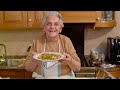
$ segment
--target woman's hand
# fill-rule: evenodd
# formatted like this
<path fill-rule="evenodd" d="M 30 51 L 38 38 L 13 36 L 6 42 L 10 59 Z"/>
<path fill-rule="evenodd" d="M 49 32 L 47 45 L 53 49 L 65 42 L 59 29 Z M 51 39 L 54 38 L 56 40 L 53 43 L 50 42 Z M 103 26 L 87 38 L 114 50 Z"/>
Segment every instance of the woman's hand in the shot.
<path fill-rule="evenodd" d="M 72 60 L 71 56 L 69 54 L 65 53 L 64 54 L 64 58 L 61 60 L 60 61 L 61 63 L 66 64 L 70 64 Z"/>
<path fill-rule="evenodd" d="M 41 62 L 42 61 L 36 60 L 32 57 L 31 65 L 29 67 L 29 71 L 31 71 L 31 72 L 35 71 L 35 70 L 37 67 Z M 38 53 L 35 52 L 32 52 L 32 56 L 33 56 Z"/>
<path fill-rule="evenodd" d="M 33 58 L 34 59 L 32 59 L 35 64 L 41 63 L 41 61 L 37 60 Z M 32 56 L 33 56 L 38 53 L 35 52 L 32 52 Z"/>

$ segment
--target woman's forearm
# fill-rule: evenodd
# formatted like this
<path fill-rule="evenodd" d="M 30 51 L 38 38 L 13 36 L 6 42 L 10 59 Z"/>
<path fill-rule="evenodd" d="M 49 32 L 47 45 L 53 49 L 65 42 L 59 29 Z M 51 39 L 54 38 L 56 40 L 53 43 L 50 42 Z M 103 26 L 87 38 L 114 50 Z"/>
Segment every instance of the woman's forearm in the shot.
<path fill-rule="evenodd" d="M 70 63 L 68 64 L 70 68 L 74 71 L 79 71 L 81 66 L 81 65 L 80 61 L 76 61 L 76 60 L 72 58 Z"/>
<path fill-rule="evenodd" d="M 27 56 L 25 64 L 25 68 L 27 71 L 31 71 L 32 61 L 29 56 L 28 58 Z"/>

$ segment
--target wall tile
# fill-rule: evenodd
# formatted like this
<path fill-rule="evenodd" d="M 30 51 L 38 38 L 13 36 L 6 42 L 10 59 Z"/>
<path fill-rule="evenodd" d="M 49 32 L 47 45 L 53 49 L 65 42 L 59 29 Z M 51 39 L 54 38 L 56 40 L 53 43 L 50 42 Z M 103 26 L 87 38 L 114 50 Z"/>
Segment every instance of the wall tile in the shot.
<path fill-rule="evenodd" d="M 28 46 L 32 44 L 33 39 L 37 36 L 43 32 L 40 30 L 0 30 L 0 42 L 1 44 L 5 44 L 6 46 L 7 55 L 13 56 L 16 55 L 22 55 L 26 54 L 27 50 L 28 47 L 30 47 Z"/>

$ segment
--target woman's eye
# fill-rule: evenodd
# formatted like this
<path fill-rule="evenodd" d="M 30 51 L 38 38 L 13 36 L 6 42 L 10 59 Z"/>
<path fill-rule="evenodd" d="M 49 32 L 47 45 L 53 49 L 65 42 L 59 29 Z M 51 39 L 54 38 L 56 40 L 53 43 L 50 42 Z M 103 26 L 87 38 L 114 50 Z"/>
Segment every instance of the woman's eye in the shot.
<path fill-rule="evenodd" d="M 59 26 L 59 23 L 53 23 L 55 24 L 50 23 L 47 23 L 47 26 L 51 26 L 54 25 L 55 26 Z"/>
<path fill-rule="evenodd" d="M 58 26 L 60 24 L 56 23 L 55 22 L 55 26 Z"/>
<path fill-rule="evenodd" d="M 46 24 L 49 26 L 51 26 L 51 23 Z"/>

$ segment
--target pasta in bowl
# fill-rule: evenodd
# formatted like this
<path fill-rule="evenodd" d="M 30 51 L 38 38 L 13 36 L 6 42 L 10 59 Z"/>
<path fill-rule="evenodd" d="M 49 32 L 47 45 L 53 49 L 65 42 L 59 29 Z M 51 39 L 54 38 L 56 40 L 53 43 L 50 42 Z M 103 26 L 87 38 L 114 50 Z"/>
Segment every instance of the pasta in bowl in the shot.
<path fill-rule="evenodd" d="M 57 61 L 63 59 L 64 58 L 64 54 L 56 52 L 46 52 L 44 53 L 40 53 L 33 56 L 34 59 L 39 60 L 45 62 Z"/>

